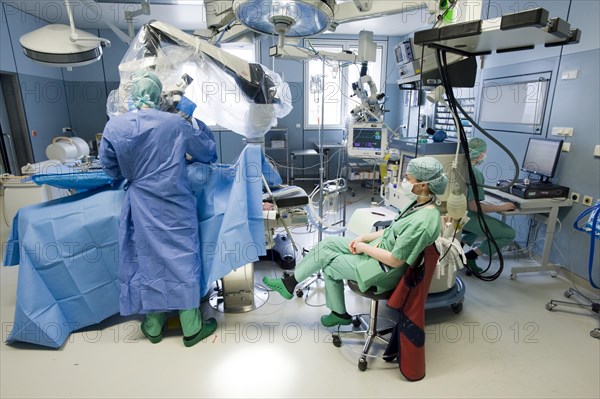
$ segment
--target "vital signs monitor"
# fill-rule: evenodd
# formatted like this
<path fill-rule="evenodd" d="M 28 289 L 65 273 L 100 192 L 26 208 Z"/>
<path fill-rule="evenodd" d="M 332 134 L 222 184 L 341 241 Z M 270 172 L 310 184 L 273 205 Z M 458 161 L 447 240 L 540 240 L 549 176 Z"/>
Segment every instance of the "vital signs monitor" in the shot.
<path fill-rule="evenodd" d="M 388 145 L 387 138 L 387 130 L 381 123 L 358 123 L 351 126 L 348 133 L 347 149 L 349 157 L 362 158 L 383 158 L 383 157 Z"/>

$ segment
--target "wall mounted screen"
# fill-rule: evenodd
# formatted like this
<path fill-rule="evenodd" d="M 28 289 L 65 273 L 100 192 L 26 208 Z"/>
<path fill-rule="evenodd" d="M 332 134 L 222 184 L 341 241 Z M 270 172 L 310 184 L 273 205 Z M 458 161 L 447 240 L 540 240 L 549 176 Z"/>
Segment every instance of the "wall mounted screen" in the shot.
<path fill-rule="evenodd" d="M 525 75 L 484 80 L 481 96 L 479 120 L 480 125 L 486 129 L 532 134 L 541 134 L 547 102 L 551 72 Z"/>

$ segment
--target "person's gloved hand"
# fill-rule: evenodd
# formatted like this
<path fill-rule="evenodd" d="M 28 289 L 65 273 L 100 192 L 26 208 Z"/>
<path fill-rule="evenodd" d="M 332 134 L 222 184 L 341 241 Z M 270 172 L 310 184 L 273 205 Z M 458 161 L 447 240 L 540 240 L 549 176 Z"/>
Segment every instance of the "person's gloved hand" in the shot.
<path fill-rule="evenodd" d="M 196 108 L 196 104 L 188 98 L 182 95 L 181 99 L 177 105 L 177 109 L 179 114 L 187 120 L 191 120 L 191 118 Z"/>

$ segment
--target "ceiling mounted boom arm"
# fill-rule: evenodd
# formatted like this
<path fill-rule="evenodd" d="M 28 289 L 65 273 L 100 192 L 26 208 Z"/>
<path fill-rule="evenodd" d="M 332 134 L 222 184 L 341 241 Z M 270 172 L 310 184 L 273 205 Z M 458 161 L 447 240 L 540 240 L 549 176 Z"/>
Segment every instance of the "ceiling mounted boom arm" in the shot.
<path fill-rule="evenodd" d="M 150 7 L 149 0 L 141 0 L 141 8 L 135 11 L 125 11 L 125 16 L 127 24 L 129 37 L 132 38 L 135 36 L 133 25 L 133 18 L 140 15 L 150 15 Z"/>
<path fill-rule="evenodd" d="M 335 16 L 334 20 L 331 25 L 331 30 L 335 30 L 338 25 L 344 23 L 397 14 L 406 14 L 407 18 L 418 17 L 419 10 L 424 10 L 430 15 L 435 14 L 438 9 L 438 1 L 432 0 L 423 0 L 419 1 L 409 0 L 379 1 L 362 1 L 354 0 L 354 2 L 349 2 L 337 4 L 334 10 Z"/>

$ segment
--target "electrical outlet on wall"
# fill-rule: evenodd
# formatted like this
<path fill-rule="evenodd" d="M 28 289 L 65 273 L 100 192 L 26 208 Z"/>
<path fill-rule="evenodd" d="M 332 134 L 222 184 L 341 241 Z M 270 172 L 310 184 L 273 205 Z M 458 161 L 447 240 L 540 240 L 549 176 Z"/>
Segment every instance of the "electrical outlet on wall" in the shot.
<path fill-rule="evenodd" d="M 592 205 L 593 198 L 591 196 L 585 195 L 582 200 L 583 205 L 590 206 Z"/>
<path fill-rule="evenodd" d="M 570 196 L 571 200 L 575 203 L 578 203 L 580 198 L 580 194 L 575 192 L 571 192 Z"/>

